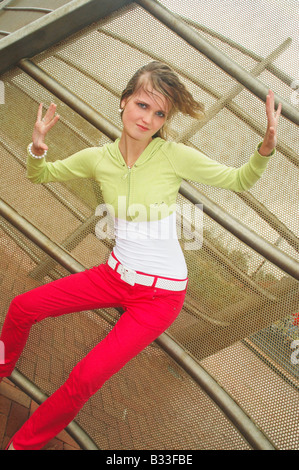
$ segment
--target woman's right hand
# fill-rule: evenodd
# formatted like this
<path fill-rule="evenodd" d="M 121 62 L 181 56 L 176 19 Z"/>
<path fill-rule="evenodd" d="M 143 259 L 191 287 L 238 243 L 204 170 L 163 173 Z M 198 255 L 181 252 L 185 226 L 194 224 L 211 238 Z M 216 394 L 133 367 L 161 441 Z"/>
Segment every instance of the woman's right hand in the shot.
<path fill-rule="evenodd" d="M 33 144 L 31 149 L 34 154 L 38 156 L 42 155 L 42 154 L 49 149 L 45 143 L 45 137 L 51 128 L 56 124 L 59 119 L 59 115 L 55 115 L 56 109 L 56 105 L 52 102 L 45 115 L 46 116 L 42 117 L 42 112 L 43 104 L 41 103 L 38 108 L 37 119 L 35 123 L 33 132 L 32 136 L 32 140 Z"/>

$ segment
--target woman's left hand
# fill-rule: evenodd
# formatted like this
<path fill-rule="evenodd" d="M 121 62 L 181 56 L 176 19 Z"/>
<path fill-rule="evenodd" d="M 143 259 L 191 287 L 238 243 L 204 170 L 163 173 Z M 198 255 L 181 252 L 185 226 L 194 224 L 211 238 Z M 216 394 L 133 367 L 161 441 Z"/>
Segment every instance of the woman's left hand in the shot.
<path fill-rule="evenodd" d="M 275 99 L 273 91 L 270 89 L 266 98 L 266 106 L 267 124 L 267 128 L 265 136 L 262 144 L 259 150 L 259 154 L 266 156 L 270 155 L 273 150 L 276 146 L 277 142 L 277 132 L 279 117 L 281 113 L 282 106 L 279 102 L 277 110 L 275 113 Z"/>

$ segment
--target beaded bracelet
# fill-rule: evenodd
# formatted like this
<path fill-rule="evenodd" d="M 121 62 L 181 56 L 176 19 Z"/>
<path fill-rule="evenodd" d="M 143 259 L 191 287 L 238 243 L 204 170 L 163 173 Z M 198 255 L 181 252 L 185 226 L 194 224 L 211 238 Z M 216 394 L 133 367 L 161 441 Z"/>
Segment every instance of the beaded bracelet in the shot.
<path fill-rule="evenodd" d="M 36 156 L 38 155 L 33 154 L 32 149 L 31 151 L 33 143 L 30 143 L 27 148 L 28 152 L 32 157 L 36 159 L 40 159 L 44 158 L 47 154 L 47 150 L 45 150 L 43 154 L 40 156 Z"/>

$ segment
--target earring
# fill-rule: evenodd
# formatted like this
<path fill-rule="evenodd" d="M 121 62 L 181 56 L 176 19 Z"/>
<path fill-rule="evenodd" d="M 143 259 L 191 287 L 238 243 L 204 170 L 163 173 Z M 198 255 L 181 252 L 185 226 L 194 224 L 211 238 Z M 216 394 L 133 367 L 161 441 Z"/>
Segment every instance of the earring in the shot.
<path fill-rule="evenodd" d="M 124 110 L 122 108 L 119 108 L 119 113 L 120 113 Z"/>

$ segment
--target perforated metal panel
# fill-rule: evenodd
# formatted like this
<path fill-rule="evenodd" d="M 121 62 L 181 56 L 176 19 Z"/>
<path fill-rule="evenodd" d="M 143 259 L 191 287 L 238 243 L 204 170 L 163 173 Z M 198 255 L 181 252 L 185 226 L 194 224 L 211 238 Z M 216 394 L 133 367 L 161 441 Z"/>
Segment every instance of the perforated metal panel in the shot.
<path fill-rule="evenodd" d="M 279 449 L 298 449 L 298 364 L 292 361 L 292 343 L 299 335 L 293 316 L 299 311 L 299 282 L 239 240 L 204 213 L 203 218 L 203 239 L 198 234 L 198 249 L 188 249 L 196 237 L 193 226 L 181 241 L 188 265 L 190 281 L 184 309 L 167 332 L 223 386 Z M 265 126 L 264 103 L 137 4 L 132 4 L 33 58 L 34 64 L 121 130 L 121 122 L 118 112 L 120 94 L 134 70 L 153 59 L 163 60 L 175 69 L 197 99 L 206 104 L 207 121 L 200 125 L 192 119 L 179 115 L 172 124 L 171 139 L 183 142 L 228 165 L 239 166 L 247 161 L 255 146 L 261 141 Z M 99 189 L 90 180 L 35 186 L 25 178 L 26 147 L 30 140 L 38 103 L 56 102 L 61 119 L 49 136 L 49 160 L 61 159 L 87 146 L 102 145 L 110 140 L 32 77 L 17 67 L 1 77 L 5 85 L 5 105 L 1 106 L 1 198 L 55 242 L 64 246 L 86 268 L 105 261 L 113 245 L 111 240 L 101 241 L 94 236 L 95 209 L 102 199 Z M 246 449 L 250 447 L 230 422 L 181 367 L 156 346 L 151 345 L 107 383 L 85 406 L 77 419 L 102 449 Z M 265 240 L 298 262 L 298 210 L 298 132 L 295 124 L 282 116 L 276 157 L 272 158 L 262 179 L 246 194 L 238 194 L 197 184 L 194 187 Z M 18 364 L 19 369 L 47 393 L 52 393 L 66 378 L 74 364 L 106 335 L 118 317 L 117 311 L 84 312 L 53 320 L 47 320 L 33 328 L 28 344 Z M 251 73 L 274 49 L 278 49 L 275 58 L 260 68 L 258 78 L 291 104 L 294 100 L 292 77 L 285 70 L 293 70 L 294 45 L 287 42 L 279 49 L 291 31 L 292 15 L 285 35 L 279 28 L 276 35 L 267 23 L 263 23 L 261 39 L 253 41 L 254 54 L 218 35 L 194 24 L 204 4 L 207 13 L 204 25 L 237 38 L 233 29 L 248 20 L 242 2 L 235 2 L 223 28 L 220 14 L 216 16 L 213 2 L 178 2 L 165 0 L 162 4 L 187 18 L 188 25 Z M 1 218 L 0 244 L 2 305 L 1 322 L 14 295 L 69 273 Z M 290 14 L 297 14 L 296 2 L 283 1 Z M 179 194 L 178 203 L 182 210 L 188 203 L 194 216 L 193 205 Z M 277 23 L 281 20 L 282 9 L 272 11 Z M 262 30 L 256 27 L 251 34 L 257 35 Z M 283 74 L 272 68 L 272 61 Z M 266 4 L 272 10 L 275 1 Z"/>

